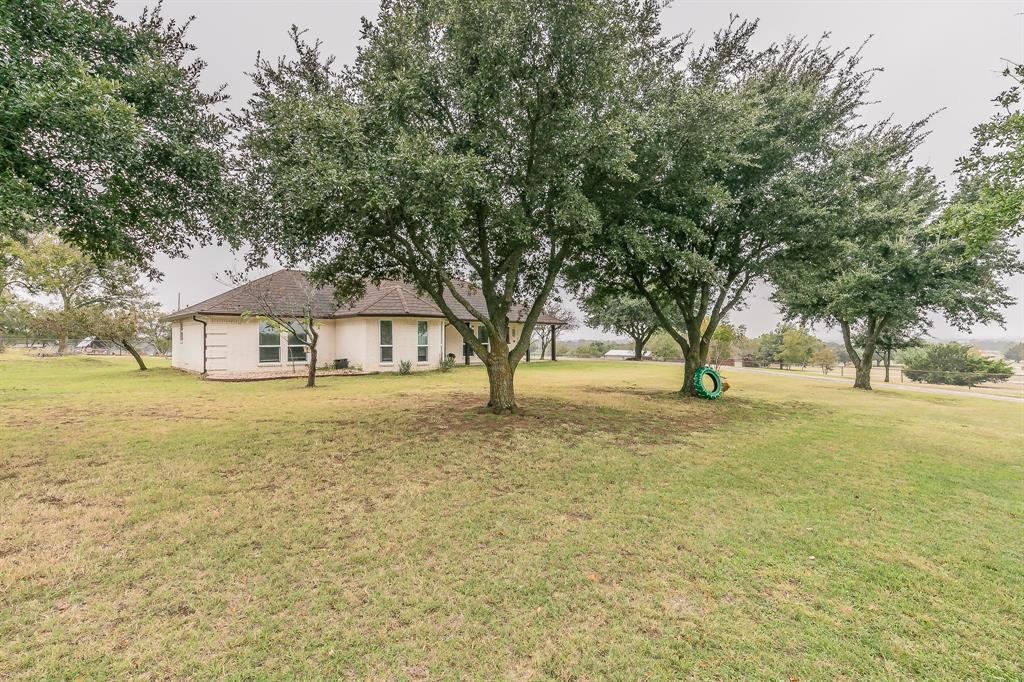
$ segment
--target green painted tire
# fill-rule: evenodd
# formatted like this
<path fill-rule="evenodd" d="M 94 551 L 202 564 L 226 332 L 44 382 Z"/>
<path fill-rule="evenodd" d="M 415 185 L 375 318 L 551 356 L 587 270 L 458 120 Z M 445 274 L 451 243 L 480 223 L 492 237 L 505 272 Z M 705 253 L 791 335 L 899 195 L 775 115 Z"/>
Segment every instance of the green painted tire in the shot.
<path fill-rule="evenodd" d="M 695 371 L 694 380 L 695 391 L 699 397 L 711 400 L 716 399 L 722 395 L 723 389 L 723 383 L 721 378 L 717 372 L 710 367 L 705 366 Z M 710 390 L 705 386 L 704 381 L 705 377 L 710 377 L 714 386 Z"/>

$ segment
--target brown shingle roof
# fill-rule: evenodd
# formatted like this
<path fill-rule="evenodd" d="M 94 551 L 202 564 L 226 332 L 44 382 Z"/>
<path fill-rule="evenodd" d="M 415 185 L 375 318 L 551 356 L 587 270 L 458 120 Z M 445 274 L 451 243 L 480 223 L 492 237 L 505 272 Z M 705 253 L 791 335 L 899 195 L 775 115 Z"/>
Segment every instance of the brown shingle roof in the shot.
<path fill-rule="evenodd" d="M 281 270 L 168 315 L 164 319 L 171 320 L 189 317 L 196 314 L 215 315 L 241 315 L 258 311 L 260 296 L 265 296 L 280 313 L 287 316 L 302 316 L 309 280 L 306 272 L 295 270 Z M 354 301 L 340 306 L 336 302 L 334 288 L 329 286 L 317 288 L 314 294 L 313 309 L 316 317 L 323 319 L 349 317 L 445 317 L 439 308 L 427 297 L 418 293 L 415 286 L 404 282 L 382 281 L 378 286 L 368 281 L 361 297 Z M 481 290 L 461 281 L 458 286 L 462 296 L 477 310 L 486 311 L 486 303 Z M 447 291 L 444 300 L 460 319 L 468 322 L 476 319 Z M 516 322 L 522 322 L 528 312 L 524 306 L 513 305 L 509 313 L 509 320 Z M 538 324 L 564 324 L 563 320 L 541 313 Z"/>

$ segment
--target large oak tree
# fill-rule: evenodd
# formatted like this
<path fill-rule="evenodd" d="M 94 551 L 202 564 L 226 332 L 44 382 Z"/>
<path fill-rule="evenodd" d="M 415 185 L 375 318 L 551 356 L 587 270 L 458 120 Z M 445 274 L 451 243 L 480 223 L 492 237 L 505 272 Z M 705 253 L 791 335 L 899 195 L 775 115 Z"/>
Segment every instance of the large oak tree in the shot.
<path fill-rule="evenodd" d="M 1019 255 L 1006 237 L 1005 228 L 992 235 L 989 225 L 981 221 L 950 220 L 943 210 L 939 186 L 929 169 L 912 166 L 912 153 L 921 140 L 920 124 L 905 128 L 883 124 L 858 137 L 837 154 L 833 187 L 838 198 L 835 209 L 819 226 L 820 249 L 794 253 L 775 271 L 776 299 L 790 316 L 840 327 L 848 354 L 856 369 L 855 387 L 870 390 L 872 364 L 880 340 L 908 327 L 927 328 L 931 315 L 940 315 L 955 327 L 967 331 L 975 324 L 1002 320 L 1000 309 L 1012 301 L 1002 278 L 1021 269 Z"/>
<path fill-rule="evenodd" d="M 154 252 L 181 254 L 193 239 L 207 240 L 207 217 L 219 203 L 225 124 L 214 109 L 224 98 L 220 92 L 203 92 L 199 82 L 204 63 L 191 57 L 195 48 L 186 41 L 187 25 L 164 20 L 159 11 L 147 11 L 135 22 L 126 21 L 114 12 L 114 0 L 6 0 L 0 3 L 0 237 L 23 237 L 55 228 L 62 240 L 78 245 L 95 258 L 119 258 L 150 266 Z"/>
<path fill-rule="evenodd" d="M 634 360 L 642 360 L 646 344 L 658 329 L 661 324 L 647 302 L 640 298 L 624 296 L 593 296 L 584 302 L 583 307 L 586 323 L 589 327 L 598 328 L 605 332 L 628 335 L 634 341 Z"/>
<path fill-rule="evenodd" d="M 64 242 L 51 233 L 42 233 L 31 238 L 24 244 L 16 244 L 13 248 L 13 276 L 18 286 L 31 295 L 48 298 L 55 306 L 35 306 L 33 325 L 36 332 L 55 336 L 58 343 L 58 352 L 64 354 L 67 350 L 69 338 L 74 334 L 96 333 L 94 328 L 99 327 L 97 312 L 136 309 L 147 297 L 145 290 L 139 283 L 139 272 L 121 261 L 100 263 L 76 246 Z"/>
<path fill-rule="evenodd" d="M 646 115 L 640 122 L 632 181 L 623 184 L 604 214 L 608 219 L 576 276 L 585 290 L 596 282 L 605 290 L 613 288 L 646 299 L 665 329 L 682 348 L 685 361 L 682 395 L 694 395 L 694 372 L 706 362 L 715 330 L 732 309 L 742 305 L 754 282 L 768 275 L 773 262 L 793 244 L 805 239 L 821 212 L 821 171 L 827 167 L 827 148 L 849 127 L 865 97 L 871 73 L 862 69 L 858 52 L 830 50 L 826 45 L 793 38 L 759 51 L 751 46 L 757 22 L 735 21 L 667 78 L 663 86 L 644 93 Z M 667 311 L 678 310 L 681 319 L 675 322 Z"/>
<path fill-rule="evenodd" d="M 308 262 L 315 275 L 348 292 L 359 288 L 364 278 L 409 280 L 434 302 L 486 365 L 490 382 L 490 407 L 500 412 L 515 410 L 514 373 L 530 342 L 532 330 L 562 270 L 601 225 L 601 195 L 632 174 L 635 93 L 645 79 L 663 67 L 672 41 L 659 37 L 658 3 L 615 0 L 395 0 L 383 3 L 377 22 L 364 22 L 358 59 L 352 67 L 339 71 L 293 28 L 297 56 L 274 63 L 259 61 L 254 77 L 256 93 L 235 120 L 242 134 L 237 170 L 244 189 L 239 216 L 226 230 L 236 243 L 249 242 L 257 258 L 270 252 L 286 262 Z M 487 346 L 450 307 L 451 298 L 466 308 L 487 331 Z M 528 310 L 518 342 L 510 345 L 508 314 L 515 303 Z M 475 306 L 463 296 L 459 279 L 478 287 L 486 305 Z"/>

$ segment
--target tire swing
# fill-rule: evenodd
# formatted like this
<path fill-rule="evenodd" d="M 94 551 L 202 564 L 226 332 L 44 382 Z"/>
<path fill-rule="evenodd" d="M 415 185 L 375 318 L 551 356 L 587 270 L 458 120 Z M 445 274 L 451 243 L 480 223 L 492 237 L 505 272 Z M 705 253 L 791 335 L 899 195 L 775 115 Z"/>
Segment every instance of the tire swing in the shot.
<path fill-rule="evenodd" d="M 719 374 L 711 367 L 706 366 L 697 370 L 694 375 L 694 387 L 695 391 L 699 397 L 710 400 L 714 400 L 720 397 L 724 391 L 723 381 Z M 705 377 L 710 378 L 713 385 L 711 389 L 708 389 L 704 382 Z"/>

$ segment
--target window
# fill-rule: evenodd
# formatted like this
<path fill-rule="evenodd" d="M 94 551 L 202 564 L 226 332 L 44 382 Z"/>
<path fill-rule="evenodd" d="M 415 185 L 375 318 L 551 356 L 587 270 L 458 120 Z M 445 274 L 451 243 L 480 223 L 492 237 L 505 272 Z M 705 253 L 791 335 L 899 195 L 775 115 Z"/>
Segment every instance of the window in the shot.
<path fill-rule="evenodd" d="M 306 344 L 308 340 L 308 331 L 303 323 L 293 322 L 289 324 L 288 345 L 288 362 L 306 362 L 308 358 Z"/>
<path fill-rule="evenodd" d="M 263 363 L 276 362 L 280 362 L 280 332 L 267 321 L 261 321 L 259 328 L 259 362 Z"/>
<path fill-rule="evenodd" d="M 486 329 L 483 325 L 479 325 L 477 332 L 477 337 L 480 343 L 484 346 L 486 351 L 489 352 L 489 338 L 488 333 Z"/>
<path fill-rule="evenodd" d="M 428 362 L 428 321 L 417 321 L 417 362 Z"/>
<path fill-rule="evenodd" d="M 393 351 L 392 322 L 389 320 L 382 320 L 379 324 L 380 348 L 380 363 L 389 363 L 393 362 Z"/>
<path fill-rule="evenodd" d="M 183 337 L 183 321 L 179 321 L 178 332 L 179 330 L 179 342 L 183 342 L 184 338 Z"/>

